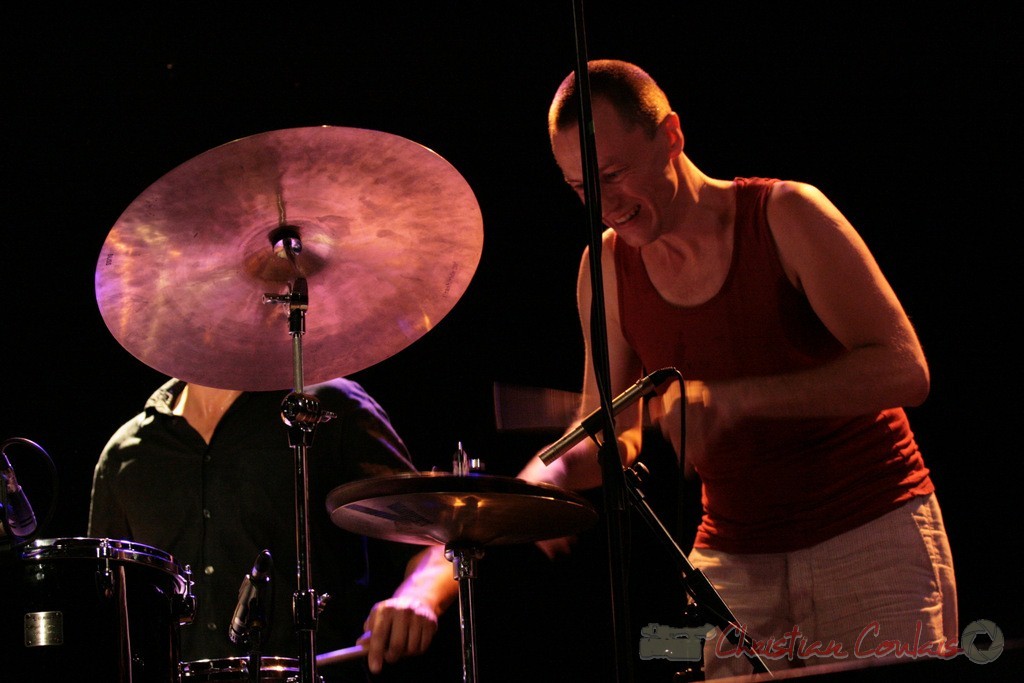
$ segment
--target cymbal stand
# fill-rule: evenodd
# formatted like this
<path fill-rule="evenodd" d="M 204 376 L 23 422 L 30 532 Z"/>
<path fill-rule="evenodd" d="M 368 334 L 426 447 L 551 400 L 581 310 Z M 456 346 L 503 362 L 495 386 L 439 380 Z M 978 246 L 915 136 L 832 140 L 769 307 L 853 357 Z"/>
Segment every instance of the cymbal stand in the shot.
<path fill-rule="evenodd" d="M 474 615 L 474 582 L 477 576 L 477 562 L 483 555 L 483 549 L 475 546 L 468 546 L 456 543 L 445 545 L 445 557 L 453 564 L 454 576 L 459 584 L 459 607 L 460 629 L 463 659 L 463 674 L 462 679 L 464 683 L 475 683 L 478 679 L 476 652 Z"/>
<path fill-rule="evenodd" d="M 454 542 L 445 545 L 445 556 L 453 565 L 454 577 L 458 583 L 460 631 L 463 659 L 463 683 L 475 683 L 478 679 L 478 670 L 476 656 L 475 625 L 474 620 L 474 583 L 477 576 L 477 561 L 483 557 L 483 548 L 475 545 Z M 479 461 L 470 459 L 460 442 L 453 461 L 453 475 L 464 476 L 471 474 L 479 465 Z"/>
<path fill-rule="evenodd" d="M 308 308 L 308 286 L 304 277 L 298 277 L 291 286 L 288 295 L 264 294 L 263 303 L 285 304 L 289 309 L 289 332 L 292 338 L 294 389 L 282 401 L 282 419 L 288 427 L 289 442 L 294 454 L 295 464 L 295 509 L 297 590 L 293 595 L 294 627 L 301 646 L 301 654 L 299 662 L 300 683 L 312 683 L 317 680 L 316 663 L 316 632 L 318 615 L 329 596 L 319 596 L 311 586 L 310 571 L 308 450 L 311 446 L 316 425 L 336 416 L 331 412 L 322 410 L 317 397 L 304 393 L 302 358 L 302 336 L 305 331 L 305 315 Z M 296 271 L 295 258 L 302 248 L 298 232 L 285 226 L 271 234 L 271 241 L 276 251 L 291 262 Z"/>

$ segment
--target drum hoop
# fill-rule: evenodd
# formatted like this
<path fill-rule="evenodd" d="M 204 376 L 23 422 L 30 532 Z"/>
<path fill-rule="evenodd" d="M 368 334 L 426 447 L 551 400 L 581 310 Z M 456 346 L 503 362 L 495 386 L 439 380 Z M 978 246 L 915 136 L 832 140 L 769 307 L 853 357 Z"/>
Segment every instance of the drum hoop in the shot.
<path fill-rule="evenodd" d="M 192 674 L 229 673 L 248 673 L 249 657 L 231 657 L 225 658 L 206 659 L 184 662 L 179 665 L 179 674 L 186 678 Z M 261 672 L 268 671 L 290 673 L 299 673 L 299 662 L 295 658 L 272 656 L 262 656 L 260 661 L 261 665 Z"/>
<path fill-rule="evenodd" d="M 38 539 L 22 548 L 22 559 L 31 561 L 35 560 L 66 559 L 105 559 L 117 562 L 127 561 L 157 568 L 173 577 L 178 587 L 177 592 L 183 594 L 187 587 L 187 574 L 171 555 L 155 547 L 132 541 L 106 538 L 68 537 L 66 538 Z"/>

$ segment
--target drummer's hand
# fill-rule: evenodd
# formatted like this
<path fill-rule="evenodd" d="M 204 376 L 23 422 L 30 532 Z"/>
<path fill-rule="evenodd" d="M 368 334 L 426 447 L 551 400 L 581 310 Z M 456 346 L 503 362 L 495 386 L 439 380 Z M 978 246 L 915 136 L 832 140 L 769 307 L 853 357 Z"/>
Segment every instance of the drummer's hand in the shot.
<path fill-rule="evenodd" d="M 438 618 L 433 609 L 419 600 L 406 597 L 395 597 L 379 602 L 373 606 L 364 624 L 364 633 L 357 642 L 366 650 L 368 664 L 370 671 L 376 674 L 381 671 L 384 662 L 393 663 L 404 657 L 422 654 L 428 647 L 438 628 Z"/>
<path fill-rule="evenodd" d="M 670 384 L 662 395 L 652 398 L 648 404 L 652 420 L 659 426 L 663 435 L 671 444 L 678 458 L 682 455 L 684 472 L 689 479 L 697 469 L 706 462 L 709 444 L 713 443 L 735 420 L 725 396 L 725 387 L 717 386 L 713 394 L 712 387 L 700 381 L 690 380 L 685 382 L 685 401 L 681 393 L 678 382 Z M 683 422 L 685 418 L 685 444 L 683 440 Z M 680 414 L 685 406 L 685 416 Z"/>
<path fill-rule="evenodd" d="M 570 554 L 577 540 L 577 536 L 567 536 L 558 538 L 541 540 L 534 543 L 549 560 L 554 560 L 561 556 L 566 556 Z"/>

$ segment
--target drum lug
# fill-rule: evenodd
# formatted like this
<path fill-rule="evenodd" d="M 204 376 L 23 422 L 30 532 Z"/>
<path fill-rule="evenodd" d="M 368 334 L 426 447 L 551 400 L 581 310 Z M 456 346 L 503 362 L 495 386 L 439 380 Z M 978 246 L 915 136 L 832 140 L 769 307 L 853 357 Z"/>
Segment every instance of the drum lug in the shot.
<path fill-rule="evenodd" d="M 323 593 L 318 595 L 316 602 L 317 615 L 319 616 L 324 610 L 332 598 L 332 596 L 328 593 Z"/>
<path fill-rule="evenodd" d="M 197 602 L 193 590 L 194 582 L 191 578 L 191 569 L 189 564 L 183 567 L 185 590 L 183 594 L 177 597 L 178 604 L 175 612 L 178 617 L 178 621 L 179 625 L 187 625 L 192 623 L 197 609 Z"/>
<path fill-rule="evenodd" d="M 114 595 L 114 587 L 115 583 L 113 575 L 108 562 L 102 570 L 97 572 L 98 586 L 101 593 L 105 599 L 111 599 Z"/>

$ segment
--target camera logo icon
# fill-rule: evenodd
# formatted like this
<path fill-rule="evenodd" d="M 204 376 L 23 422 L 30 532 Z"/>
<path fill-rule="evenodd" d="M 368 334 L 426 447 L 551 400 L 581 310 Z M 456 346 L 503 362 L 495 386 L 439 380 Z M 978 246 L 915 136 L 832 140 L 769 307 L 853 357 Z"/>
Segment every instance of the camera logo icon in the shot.
<path fill-rule="evenodd" d="M 715 627 L 710 624 L 683 628 L 666 626 L 654 623 L 650 623 L 640 629 L 641 637 L 639 644 L 639 655 L 641 660 L 664 659 L 675 661 L 686 661 L 695 662 L 701 659 L 704 641 L 708 635 Z"/>

